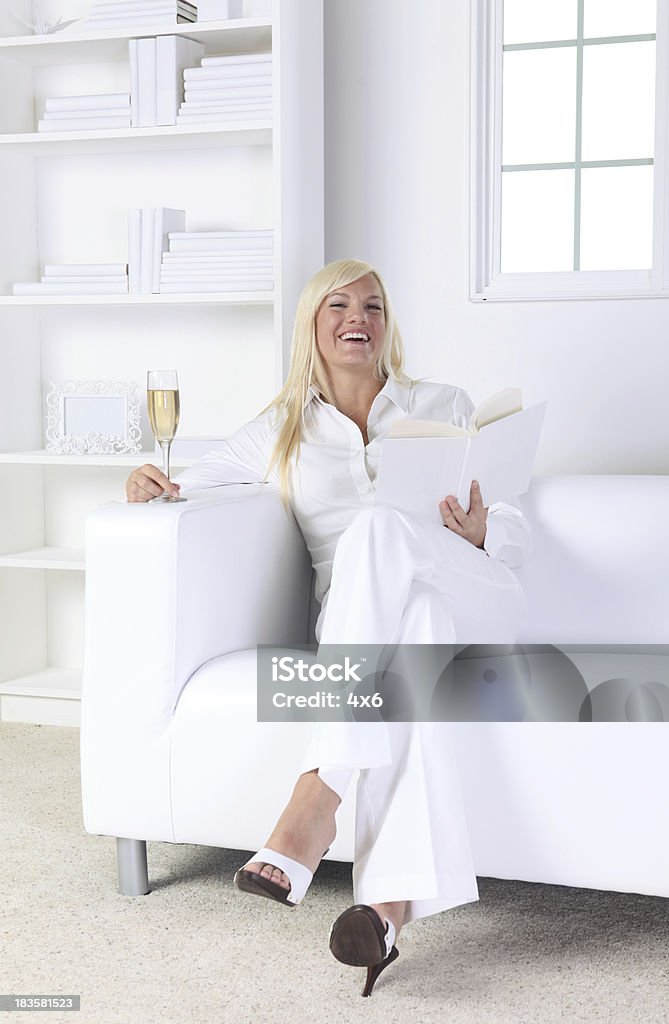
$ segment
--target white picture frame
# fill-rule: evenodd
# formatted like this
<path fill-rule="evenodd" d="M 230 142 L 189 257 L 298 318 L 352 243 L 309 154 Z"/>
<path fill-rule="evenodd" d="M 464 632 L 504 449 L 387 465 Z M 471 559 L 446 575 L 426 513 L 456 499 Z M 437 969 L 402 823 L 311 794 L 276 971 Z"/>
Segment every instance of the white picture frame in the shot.
<path fill-rule="evenodd" d="M 137 454 L 141 449 L 139 385 L 133 382 L 102 380 L 68 380 L 60 382 L 50 380 L 47 401 L 46 451 L 56 454 Z"/>

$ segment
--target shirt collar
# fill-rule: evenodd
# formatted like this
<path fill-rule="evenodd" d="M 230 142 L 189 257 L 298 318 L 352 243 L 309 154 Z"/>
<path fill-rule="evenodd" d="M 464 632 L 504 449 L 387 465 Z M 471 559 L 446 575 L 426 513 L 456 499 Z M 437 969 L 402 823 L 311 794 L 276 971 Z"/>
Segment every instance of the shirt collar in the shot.
<path fill-rule="evenodd" d="M 411 386 L 409 382 L 403 384 L 391 376 L 389 376 L 379 394 L 389 399 L 400 409 L 405 413 L 409 413 L 409 402 Z"/>
<path fill-rule="evenodd" d="M 391 376 L 389 376 L 379 394 L 390 400 L 400 409 L 405 413 L 409 412 L 410 383 L 402 384 Z M 308 389 L 307 395 L 304 408 L 315 398 L 321 401 L 318 391 L 312 384 Z"/>

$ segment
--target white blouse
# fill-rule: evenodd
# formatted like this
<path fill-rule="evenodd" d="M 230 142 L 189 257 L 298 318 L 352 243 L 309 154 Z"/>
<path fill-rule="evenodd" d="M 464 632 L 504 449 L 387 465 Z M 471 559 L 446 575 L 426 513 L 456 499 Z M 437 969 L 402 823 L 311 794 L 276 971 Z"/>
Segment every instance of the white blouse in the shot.
<path fill-rule="evenodd" d="M 336 544 L 340 536 L 361 509 L 373 502 L 382 443 L 393 421 L 405 417 L 439 420 L 467 428 L 474 404 L 462 388 L 430 380 L 416 380 L 406 386 L 389 377 L 372 403 L 367 422 L 369 444 L 365 446 L 361 431 L 352 420 L 327 403 L 311 387 L 305 409 L 306 430 L 303 434 L 298 458 L 293 460 L 293 512 L 309 550 L 316 575 L 315 596 L 320 603 L 329 587 Z M 269 410 L 256 417 L 223 442 L 220 448 L 209 453 L 172 479 L 181 485 L 181 492 L 225 484 L 255 483 L 263 480 L 277 435 L 275 410 Z M 517 504 L 497 503 L 489 507 L 483 551 L 512 568 L 520 566 L 531 549 L 530 527 Z M 275 466 L 267 481 L 278 485 L 278 471 Z"/>

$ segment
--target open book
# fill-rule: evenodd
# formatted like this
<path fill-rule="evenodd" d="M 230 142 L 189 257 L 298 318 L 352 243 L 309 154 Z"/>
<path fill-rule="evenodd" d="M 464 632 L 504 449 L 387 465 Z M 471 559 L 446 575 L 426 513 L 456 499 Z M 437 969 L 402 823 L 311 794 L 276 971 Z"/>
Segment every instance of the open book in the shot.
<path fill-rule="evenodd" d="M 395 421 L 383 443 L 375 493 L 375 504 L 389 505 L 400 510 L 441 521 L 438 504 L 449 494 L 455 495 L 465 512 L 469 511 L 471 480 L 478 479 L 484 507 L 522 494 L 528 489 L 546 407 L 546 401 L 523 410 L 521 389 L 507 388 L 483 402 L 473 410 L 468 429 L 443 422 L 406 418 Z"/>

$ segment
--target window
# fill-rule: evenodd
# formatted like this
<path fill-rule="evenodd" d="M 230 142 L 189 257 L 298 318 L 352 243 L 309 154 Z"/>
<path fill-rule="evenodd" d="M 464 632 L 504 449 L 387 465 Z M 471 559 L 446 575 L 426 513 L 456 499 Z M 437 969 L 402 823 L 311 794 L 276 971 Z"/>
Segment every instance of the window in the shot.
<path fill-rule="evenodd" d="M 669 5 L 653 0 L 474 0 L 472 32 L 472 169 L 471 298 L 480 300 L 644 296 L 669 296 L 669 171 L 667 155 L 669 104 Z"/>

